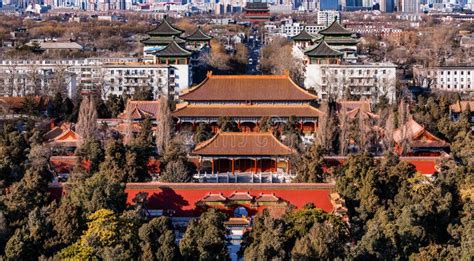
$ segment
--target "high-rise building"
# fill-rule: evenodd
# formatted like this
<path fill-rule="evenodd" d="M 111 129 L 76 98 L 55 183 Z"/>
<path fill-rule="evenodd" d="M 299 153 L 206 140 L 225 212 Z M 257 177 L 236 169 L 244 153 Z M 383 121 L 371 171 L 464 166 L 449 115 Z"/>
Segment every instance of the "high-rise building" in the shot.
<path fill-rule="evenodd" d="M 323 11 L 319 10 L 317 14 L 318 20 L 318 25 L 322 25 L 326 26 L 326 27 L 330 25 L 336 20 L 340 23 L 341 21 L 341 17 L 340 12 L 332 10 Z"/>
<path fill-rule="evenodd" d="M 320 0 L 319 5 L 319 9 L 322 10 L 335 10 L 339 9 L 339 1 L 337 0 Z"/>
<path fill-rule="evenodd" d="M 373 5 L 373 0 L 363 0 L 362 3 L 362 7 L 371 8 Z"/>
<path fill-rule="evenodd" d="M 419 13 L 419 11 L 420 5 L 419 0 L 402 0 L 401 3 L 401 11 L 404 13 Z"/>
<path fill-rule="evenodd" d="M 395 1 L 393 0 L 380 0 L 379 3 L 380 7 L 380 11 L 385 12 L 394 12 L 395 10 Z"/>

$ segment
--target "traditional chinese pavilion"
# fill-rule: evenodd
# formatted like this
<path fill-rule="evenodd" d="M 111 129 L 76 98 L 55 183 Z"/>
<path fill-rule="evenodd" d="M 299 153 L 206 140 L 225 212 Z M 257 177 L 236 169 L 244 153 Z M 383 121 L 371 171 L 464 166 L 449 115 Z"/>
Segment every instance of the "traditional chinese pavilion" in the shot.
<path fill-rule="evenodd" d="M 453 121 L 457 121 L 459 120 L 462 113 L 465 112 L 469 114 L 469 120 L 472 125 L 474 125 L 474 101 L 457 101 L 457 102 L 451 105 L 450 106 L 450 116 Z"/>
<path fill-rule="evenodd" d="M 344 58 L 347 59 L 356 58 L 358 40 L 353 36 L 353 32 L 345 28 L 341 24 L 337 23 L 337 18 L 331 25 L 324 29 L 318 32 L 323 36 L 324 41 L 332 48 L 344 53 Z"/>
<path fill-rule="evenodd" d="M 337 109 L 338 113 L 340 116 L 344 114 L 350 119 L 354 119 L 359 116 L 359 112 L 360 113 L 364 114 L 364 117 L 367 117 L 375 119 L 379 118 L 378 114 L 373 113 L 371 107 L 371 103 L 369 100 L 363 99 L 358 101 L 353 101 L 343 100 L 337 101 Z"/>
<path fill-rule="evenodd" d="M 308 50 L 304 53 L 308 59 L 307 63 L 308 62 L 311 64 L 340 64 L 343 58 L 344 54 L 344 53 L 336 50 L 332 48 L 327 44 L 325 40 L 322 40 L 314 47 Z"/>
<path fill-rule="evenodd" d="M 245 132 L 259 130 L 259 122 L 262 117 L 270 118 L 274 126 L 287 122 L 293 116 L 304 133 L 312 133 L 318 125 L 318 118 L 323 113 L 311 104 L 317 97 L 295 84 L 288 75 L 214 75 L 210 72 L 205 80 L 198 85 L 182 94 L 179 98 L 185 102 L 178 104 L 176 109 L 172 114 L 177 120 L 178 128 L 193 128 L 200 123 L 210 124 L 214 131 L 218 132 L 218 121 L 220 117 L 227 116 L 237 123 L 239 128 Z"/>
<path fill-rule="evenodd" d="M 449 143 L 435 136 L 414 120 L 410 119 L 405 125 L 400 128 L 396 129 L 393 134 L 393 138 L 396 144 L 396 151 L 402 153 L 401 143 L 403 142 L 403 139 L 408 139 L 409 143 L 410 151 L 407 152 L 408 155 L 413 156 L 438 156 L 444 154 L 449 148 Z"/>
<path fill-rule="evenodd" d="M 160 55 L 168 55 L 178 53 L 178 57 L 182 57 L 183 53 L 190 52 L 185 49 L 188 47 L 195 50 L 200 50 L 203 46 L 208 46 L 212 37 L 203 32 L 199 26 L 193 33 L 186 37 L 182 36 L 184 31 L 172 25 L 167 19 L 163 19 L 161 23 L 154 29 L 148 32 L 149 37 L 142 41 L 144 45 L 144 55 L 153 55 L 158 53 L 164 49 L 169 49 Z"/>
<path fill-rule="evenodd" d="M 141 42 L 144 44 L 144 54 L 146 55 L 162 49 L 169 45 L 170 43 L 175 42 L 179 44 L 185 44 L 186 40 L 180 37 L 180 36 L 184 31 L 180 29 L 175 27 L 169 23 L 167 19 L 163 19 L 161 23 L 154 29 L 148 32 L 149 37 Z"/>
<path fill-rule="evenodd" d="M 289 158 L 294 151 L 279 141 L 272 133 L 266 132 L 218 132 L 215 136 L 208 140 L 197 145 L 191 154 L 199 156 L 199 171 L 210 173 L 228 173 L 232 174 L 241 173 L 273 173 L 288 174 L 290 171 L 290 163 Z"/>
<path fill-rule="evenodd" d="M 256 1 L 252 1 L 254 2 L 247 2 L 245 7 L 244 10 L 244 19 L 249 22 L 254 23 L 262 23 L 270 20 L 271 17 L 267 2 Z"/>
<path fill-rule="evenodd" d="M 305 27 L 300 33 L 292 37 L 291 39 L 294 41 L 295 45 L 303 49 L 305 49 L 313 45 L 323 37 L 319 36 L 312 35 L 306 31 Z"/>
<path fill-rule="evenodd" d="M 201 27 L 198 27 L 193 33 L 186 37 L 187 45 L 188 48 L 201 48 L 205 46 L 209 46 L 212 37 L 208 35 L 204 32 L 202 31 Z"/>
<path fill-rule="evenodd" d="M 154 128 L 155 128 L 160 108 L 160 103 L 158 100 L 152 101 L 128 100 L 124 111 L 118 115 L 117 119 L 98 119 L 98 123 L 102 125 L 106 124 L 108 128 L 121 134 L 123 137 L 127 135 L 133 135 L 140 132 L 140 123 L 147 119 L 151 120 Z"/>
<path fill-rule="evenodd" d="M 44 139 L 51 150 L 53 155 L 73 155 L 80 142 L 82 138 L 79 134 L 75 132 L 73 123 L 64 123 L 59 126 L 55 126 L 43 136 Z"/>
<path fill-rule="evenodd" d="M 174 40 L 172 40 L 170 44 L 169 44 L 165 47 L 164 48 L 154 52 L 156 59 L 156 63 L 159 64 L 164 64 L 168 65 L 172 64 L 177 65 L 185 65 L 189 63 L 189 58 L 191 57 L 192 53 L 192 52 L 181 46 Z"/>

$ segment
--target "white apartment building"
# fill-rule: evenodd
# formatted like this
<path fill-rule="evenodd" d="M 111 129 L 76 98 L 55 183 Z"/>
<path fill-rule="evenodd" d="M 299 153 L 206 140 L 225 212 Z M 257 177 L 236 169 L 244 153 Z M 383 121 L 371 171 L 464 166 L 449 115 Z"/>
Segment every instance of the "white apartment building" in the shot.
<path fill-rule="evenodd" d="M 333 23 L 336 19 L 340 24 L 341 20 L 341 15 L 339 11 L 331 10 L 319 10 L 317 14 L 317 24 L 320 25 L 327 27 L 328 26 Z"/>
<path fill-rule="evenodd" d="M 331 96 L 337 98 L 342 98 L 349 90 L 352 95 L 358 97 L 365 97 L 374 102 L 378 101 L 380 97 L 384 96 L 392 103 L 396 102 L 396 65 L 389 63 L 374 63 L 370 64 L 306 64 L 305 88 L 315 90 L 318 96 L 323 99 L 327 99 Z"/>
<path fill-rule="evenodd" d="M 190 86 L 191 79 L 190 66 L 185 64 L 156 64 L 153 59 L 125 58 L 89 58 L 85 59 L 63 60 L 38 60 L 34 61 L 28 60 L 6 60 L 0 61 L 0 96 L 51 95 L 59 91 L 71 98 L 75 97 L 80 90 L 97 90 L 105 100 L 110 94 L 120 95 L 131 94 L 140 89 L 150 88 L 155 96 L 166 94 L 177 96 L 182 91 Z"/>
<path fill-rule="evenodd" d="M 423 87 L 445 91 L 465 93 L 470 93 L 474 94 L 474 66 L 467 66 L 465 67 L 443 67 L 421 68 L 414 68 L 414 77 L 418 80 L 422 87 Z"/>
<path fill-rule="evenodd" d="M 280 34 L 285 36 L 288 37 L 292 37 L 298 35 L 304 29 L 310 34 L 315 35 L 321 30 L 327 27 L 324 25 L 312 24 L 292 23 L 285 23 L 287 24 L 282 24 L 280 27 Z"/>

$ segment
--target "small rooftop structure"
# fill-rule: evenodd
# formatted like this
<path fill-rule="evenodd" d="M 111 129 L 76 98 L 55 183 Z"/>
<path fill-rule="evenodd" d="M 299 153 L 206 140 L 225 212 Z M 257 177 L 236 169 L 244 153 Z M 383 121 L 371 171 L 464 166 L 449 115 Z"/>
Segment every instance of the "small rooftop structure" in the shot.
<path fill-rule="evenodd" d="M 181 35 L 184 31 L 170 24 L 168 20 L 166 18 L 162 20 L 162 21 L 157 27 L 147 33 L 151 36 L 177 36 Z"/>
<path fill-rule="evenodd" d="M 225 197 L 224 197 L 222 193 L 210 193 L 201 199 L 202 202 L 224 202 L 228 199 Z"/>
<path fill-rule="evenodd" d="M 473 112 L 474 110 L 474 100 L 472 101 L 459 101 L 449 106 L 451 112 L 458 113 L 460 113 L 466 111 L 468 108 L 470 112 Z"/>
<path fill-rule="evenodd" d="M 65 147 L 76 148 L 82 139 L 82 138 L 79 134 L 75 132 L 73 123 L 64 123 L 59 126 L 54 127 L 43 136 L 44 140 L 52 147 Z"/>
<path fill-rule="evenodd" d="M 129 115 L 135 121 L 140 120 L 144 120 L 147 118 L 156 119 L 159 114 L 160 107 L 160 103 L 158 100 L 152 101 L 146 101 L 128 100 L 125 110 L 118 117 L 122 119 L 128 119 Z"/>
<path fill-rule="evenodd" d="M 437 154 L 449 148 L 449 143 L 437 137 L 427 130 L 413 119 L 409 119 L 407 123 L 402 127 L 395 130 L 393 134 L 393 138 L 398 148 L 397 150 L 400 150 L 399 146 L 405 138 L 410 140 L 410 146 L 411 152 L 408 154 L 420 154 L 418 153 L 427 154 Z"/>
<path fill-rule="evenodd" d="M 156 57 L 167 57 L 165 58 L 172 57 L 187 57 L 191 56 L 192 52 L 180 46 L 176 41 L 172 40 L 166 47 L 154 53 Z"/>
<path fill-rule="evenodd" d="M 346 113 L 347 116 L 352 119 L 356 117 L 362 112 L 371 118 L 372 118 L 376 119 L 380 117 L 377 114 L 373 113 L 371 107 L 371 103 L 369 100 L 365 99 L 363 100 L 358 101 L 354 101 L 342 100 L 337 102 L 337 107 L 339 114 Z"/>
<path fill-rule="evenodd" d="M 212 37 L 203 32 L 199 26 L 193 33 L 186 37 L 186 40 L 189 41 L 209 41 L 213 38 Z"/>
<path fill-rule="evenodd" d="M 46 50 L 82 50 L 83 48 L 81 45 L 75 42 L 43 42 L 39 44 L 40 48 Z"/>
<path fill-rule="evenodd" d="M 300 33 L 292 37 L 292 40 L 295 41 L 313 41 L 320 38 L 320 37 L 315 36 L 310 34 L 305 30 L 307 29 L 303 29 Z"/>
<path fill-rule="evenodd" d="M 305 52 L 305 56 L 306 55 L 310 57 L 328 57 L 341 58 L 343 57 L 343 53 L 333 49 L 326 43 L 323 39 L 320 43 L 313 48 Z"/>
<path fill-rule="evenodd" d="M 351 36 L 353 33 L 349 30 L 345 28 L 335 19 L 330 26 L 320 31 L 319 33 L 324 36 Z"/>
<path fill-rule="evenodd" d="M 227 198 L 230 200 L 235 201 L 252 201 L 253 199 L 253 197 L 248 193 L 250 192 L 235 192 Z"/>

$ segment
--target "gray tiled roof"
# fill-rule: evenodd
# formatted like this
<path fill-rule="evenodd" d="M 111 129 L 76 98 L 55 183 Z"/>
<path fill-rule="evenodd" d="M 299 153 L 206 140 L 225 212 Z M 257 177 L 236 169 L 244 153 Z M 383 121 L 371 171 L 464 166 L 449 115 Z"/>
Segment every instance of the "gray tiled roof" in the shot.
<path fill-rule="evenodd" d="M 186 57 L 191 55 L 191 52 L 187 50 L 179 45 L 174 41 L 172 41 L 172 42 L 165 47 L 165 48 L 154 53 L 158 57 Z"/>
<path fill-rule="evenodd" d="M 317 37 L 308 33 L 305 28 L 299 34 L 293 37 L 292 36 L 292 40 L 297 41 L 310 41 L 316 39 L 317 39 Z"/>
<path fill-rule="evenodd" d="M 212 37 L 204 33 L 201 29 L 202 28 L 199 28 L 190 35 L 186 37 L 186 40 L 191 41 L 207 41 L 211 39 L 212 39 Z"/>
<path fill-rule="evenodd" d="M 308 56 L 323 57 L 329 57 L 340 56 L 344 55 L 342 53 L 338 51 L 333 49 L 327 45 L 327 44 L 323 39 L 317 46 L 310 50 L 305 52 L 305 54 Z"/>
<path fill-rule="evenodd" d="M 352 33 L 352 32 L 346 29 L 340 24 L 335 20 L 330 26 L 325 29 L 321 30 L 319 33 L 323 35 L 351 35 Z"/>
<path fill-rule="evenodd" d="M 154 29 L 148 32 L 149 35 L 171 36 L 175 35 L 179 35 L 183 33 L 183 31 L 182 30 L 177 28 L 172 25 L 165 19 L 163 19 L 163 21 Z"/>

